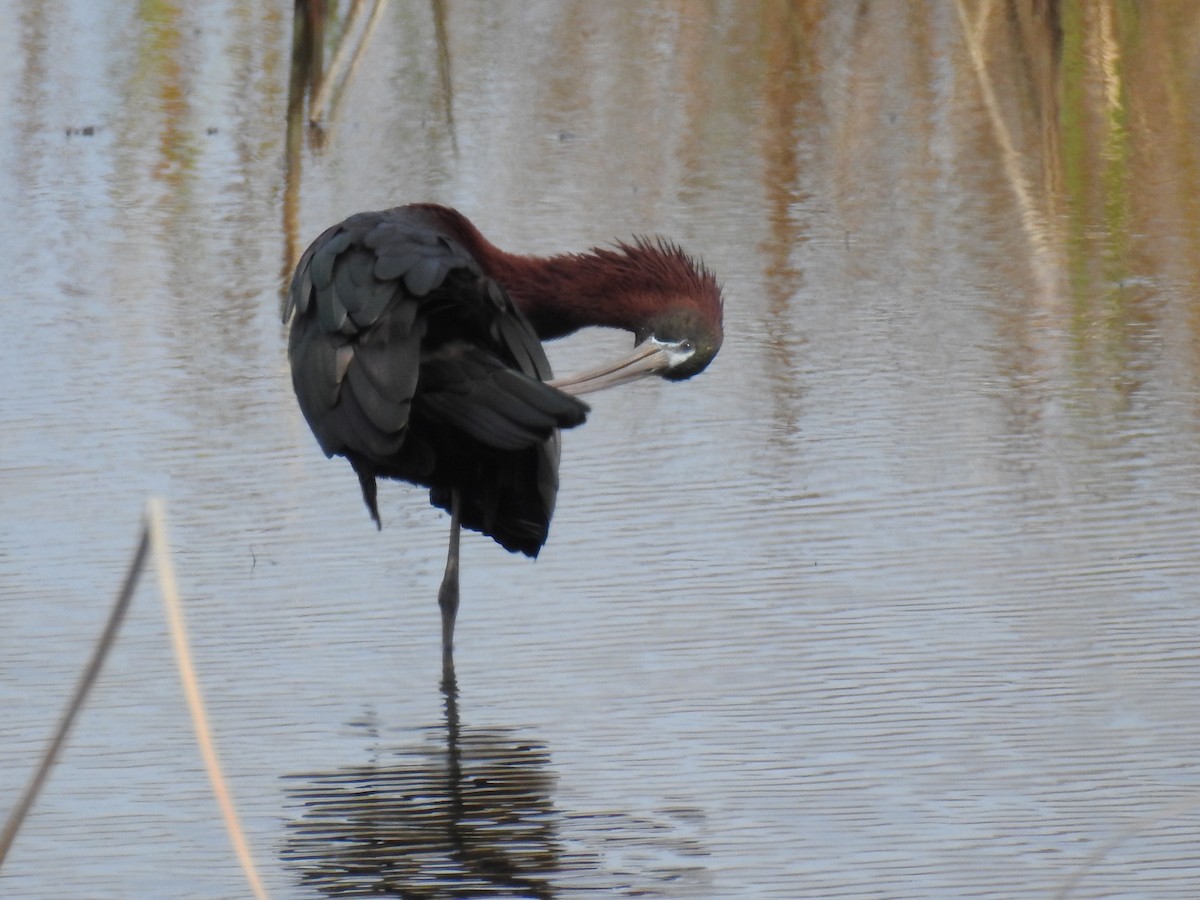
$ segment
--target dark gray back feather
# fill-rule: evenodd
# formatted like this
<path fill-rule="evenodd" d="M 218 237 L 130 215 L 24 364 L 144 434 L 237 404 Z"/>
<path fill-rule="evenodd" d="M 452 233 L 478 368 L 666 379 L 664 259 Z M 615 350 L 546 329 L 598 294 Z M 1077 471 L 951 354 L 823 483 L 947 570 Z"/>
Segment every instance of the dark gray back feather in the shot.
<path fill-rule="evenodd" d="M 552 373 L 537 334 L 504 291 L 427 208 L 402 208 L 357 214 L 323 233 L 302 256 L 292 281 L 284 312 L 293 318 L 288 351 L 298 403 L 325 454 L 347 456 L 361 480 L 365 502 L 378 523 L 374 484 L 376 476 L 406 480 L 430 488 L 432 502 L 448 509 L 451 491 L 458 489 L 463 497 L 463 525 L 489 534 L 509 549 L 535 555 L 545 540 L 557 489 L 558 429 L 582 423 L 588 410 L 585 404 L 543 383 Z"/>

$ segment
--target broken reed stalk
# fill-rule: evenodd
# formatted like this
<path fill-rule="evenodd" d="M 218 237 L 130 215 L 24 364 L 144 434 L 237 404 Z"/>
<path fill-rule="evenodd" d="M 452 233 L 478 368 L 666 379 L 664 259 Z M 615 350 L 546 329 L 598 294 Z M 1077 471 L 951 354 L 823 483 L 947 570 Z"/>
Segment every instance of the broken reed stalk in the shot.
<path fill-rule="evenodd" d="M 137 549 L 105 627 L 63 716 L 41 759 L 35 774 L 8 819 L 0 836 L 0 866 L 4 860 L 18 832 L 45 782 L 62 746 L 98 675 L 119 631 L 149 553 L 153 550 L 162 599 L 182 684 L 198 745 L 231 842 L 253 895 L 260 900 L 265 900 L 267 895 L 255 867 L 242 831 L 217 757 L 190 652 L 185 624 L 167 538 L 163 505 L 157 498 L 148 501 Z"/>
<path fill-rule="evenodd" d="M 20 828 L 42 787 L 75 720 L 96 680 L 110 649 L 114 643 L 135 590 L 149 550 L 150 535 L 147 527 L 143 525 L 137 548 L 121 589 L 113 606 L 100 638 L 50 741 L 45 749 L 38 767 L 16 806 L 11 813 L 0 836 L 0 866 L 4 860 Z"/>
<path fill-rule="evenodd" d="M 163 507 L 160 500 L 153 498 L 148 501 L 146 517 L 159 578 L 160 592 L 167 618 L 181 682 L 188 705 L 198 745 L 231 842 L 250 888 L 256 898 L 266 900 L 267 895 L 255 867 L 217 756 L 187 638 L 187 632 L 167 538 Z"/>

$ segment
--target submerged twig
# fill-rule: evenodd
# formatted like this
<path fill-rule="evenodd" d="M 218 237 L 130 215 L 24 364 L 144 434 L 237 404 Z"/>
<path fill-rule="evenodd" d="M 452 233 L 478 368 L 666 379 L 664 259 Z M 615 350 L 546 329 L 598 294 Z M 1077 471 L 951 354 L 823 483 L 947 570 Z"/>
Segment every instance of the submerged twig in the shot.
<path fill-rule="evenodd" d="M 1054 896 L 1056 900 L 1067 900 L 1073 894 L 1076 887 L 1095 867 L 1099 862 L 1118 846 L 1128 839 L 1165 820 L 1171 819 L 1200 809 L 1200 795 L 1192 794 L 1139 819 L 1121 830 L 1095 848 L 1062 884 Z"/>

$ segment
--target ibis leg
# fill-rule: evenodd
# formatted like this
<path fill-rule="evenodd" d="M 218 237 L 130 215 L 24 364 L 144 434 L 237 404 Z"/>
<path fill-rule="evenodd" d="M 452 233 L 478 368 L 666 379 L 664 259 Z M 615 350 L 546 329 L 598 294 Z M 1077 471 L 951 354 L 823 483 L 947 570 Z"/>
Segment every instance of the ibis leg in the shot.
<path fill-rule="evenodd" d="M 438 600 L 441 611 L 442 623 L 443 656 L 444 662 L 450 658 L 452 651 L 454 626 L 459 603 L 459 558 L 460 514 L 461 500 L 459 491 L 455 490 L 452 492 L 451 513 L 451 525 L 448 554 L 444 577 L 439 591 Z"/>

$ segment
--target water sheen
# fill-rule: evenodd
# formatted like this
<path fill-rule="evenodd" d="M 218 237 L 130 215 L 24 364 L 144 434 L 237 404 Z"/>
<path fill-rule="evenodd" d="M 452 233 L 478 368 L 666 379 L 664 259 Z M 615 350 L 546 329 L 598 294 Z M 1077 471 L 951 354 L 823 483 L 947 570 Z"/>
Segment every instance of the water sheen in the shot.
<path fill-rule="evenodd" d="M 1200 339 L 1200 121 L 1194 101 L 1196 4 L 1059 4 L 1060 21 L 998 3 L 389 3 L 321 132 L 304 127 L 306 48 L 285 4 L 0 1 L 0 244 L 6 265 L 0 383 L 0 798 L 16 798 L 76 680 L 132 552 L 144 498 L 164 496 L 197 664 L 234 799 L 273 897 L 963 897 L 1195 897 L 1200 891 Z M 371 526 L 348 465 L 324 459 L 294 404 L 278 308 L 291 263 L 312 238 L 347 213 L 418 199 L 457 205 L 498 245 L 527 253 L 579 249 L 644 232 L 669 235 L 703 258 L 725 284 L 727 340 L 712 367 L 692 382 L 638 384 L 596 397 L 588 425 L 564 435 L 561 494 L 549 544 L 533 564 L 476 535 L 464 538 L 456 694 L 442 691 L 436 598 L 449 522 L 409 486 L 381 488 L 382 533 Z M 0 874 L 0 895 L 16 897 L 227 897 L 248 895 L 195 747 L 158 598 L 147 578 L 87 710 Z M 629 345 L 624 334 L 583 334 L 550 348 L 556 371 L 580 370 Z M 344 23 L 336 13 L 321 40 L 327 66 Z"/>

